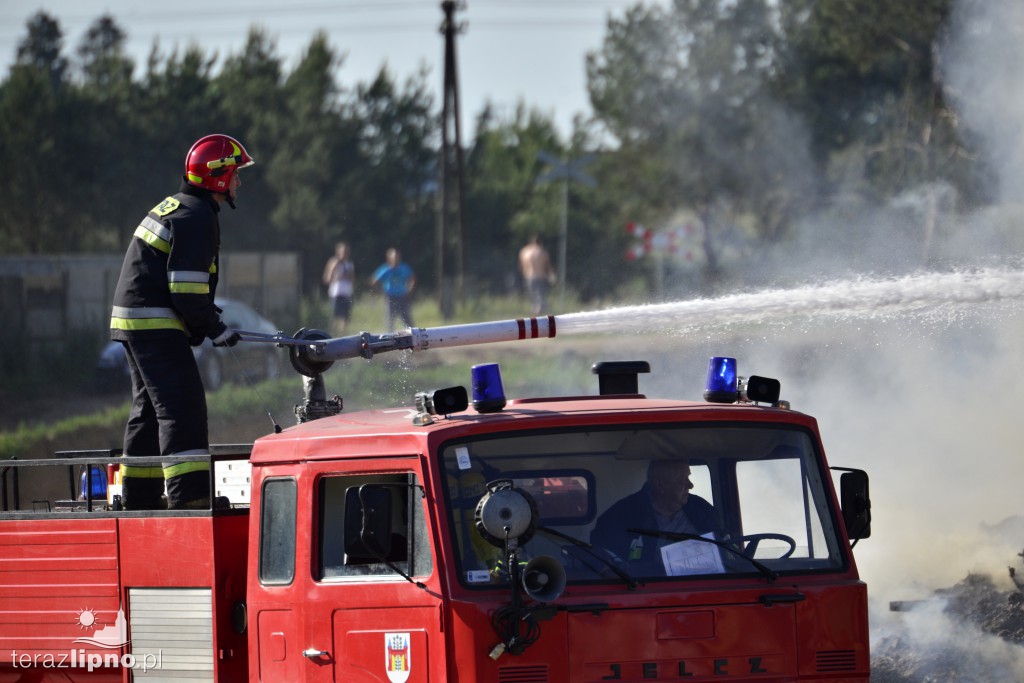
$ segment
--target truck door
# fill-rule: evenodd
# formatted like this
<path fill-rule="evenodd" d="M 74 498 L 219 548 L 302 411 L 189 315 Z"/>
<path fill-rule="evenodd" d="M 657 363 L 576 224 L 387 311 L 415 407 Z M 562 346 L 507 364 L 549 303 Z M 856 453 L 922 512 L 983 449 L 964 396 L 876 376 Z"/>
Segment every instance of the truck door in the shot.
<path fill-rule="evenodd" d="M 312 584 L 308 593 L 306 635 L 309 680 L 331 680 L 323 671 L 333 670 L 333 680 L 350 682 L 415 683 L 444 680 L 444 648 L 441 625 L 441 599 L 428 532 L 426 499 L 416 458 L 357 463 L 344 463 L 346 471 L 325 467 L 313 481 Z"/>
<path fill-rule="evenodd" d="M 305 538 L 299 539 L 299 479 L 292 467 L 267 468 L 258 495 L 254 495 L 251 513 L 259 522 L 250 546 L 250 579 L 248 585 L 248 629 L 250 640 L 250 671 L 260 681 L 300 681 L 302 639 L 298 617 L 304 587 L 296 556 L 304 552 Z"/>

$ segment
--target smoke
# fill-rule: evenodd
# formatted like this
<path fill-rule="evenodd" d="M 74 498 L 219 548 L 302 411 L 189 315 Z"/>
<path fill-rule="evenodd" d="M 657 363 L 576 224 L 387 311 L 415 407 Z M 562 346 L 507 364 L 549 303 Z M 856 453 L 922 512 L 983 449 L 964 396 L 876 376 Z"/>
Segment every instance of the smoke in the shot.
<path fill-rule="evenodd" d="M 1019 202 L 1024 190 L 1024 92 L 1021 88 L 1020 64 L 1024 63 L 1024 5 L 1014 0 L 962 0 L 955 5 L 951 20 L 950 40 L 942 49 L 943 80 L 947 95 L 955 104 L 964 127 L 979 140 L 989 163 L 993 166 L 999 186 L 998 195 L 1004 204 Z"/>
<path fill-rule="evenodd" d="M 1024 389 L 1016 379 L 1024 368 L 1021 305 L 972 304 L 940 326 L 916 320 L 864 329 L 855 342 L 846 337 L 846 353 L 832 354 L 813 390 L 832 462 L 862 462 L 871 472 L 876 536 L 857 547 L 858 561 L 877 601 L 920 598 L 973 572 L 994 575 L 998 586 L 1010 590 L 1006 566 L 1020 563 L 1016 555 L 1024 545 L 1023 526 L 1005 523 L 1021 516 L 1020 484 L 1024 479 L 1024 461 L 1016 451 L 1021 435 L 1019 412 Z M 1024 5 L 1014 0 L 965 0 L 954 6 L 946 44 L 940 46 L 943 84 L 959 112 L 961 126 L 977 138 L 998 178 L 1000 205 L 956 220 L 955 229 L 932 248 L 949 260 L 1005 257 L 1021 227 L 1013 203 L 1024 189 L 1024 78 L 1019 67 L 1024 59 Z M 872 620 L 887 621 L 876 610 Z"/>
<path fill-rule="evenodd" d="M 873 620 L 873 663 L 872 680 L 876 683 L 909 683 L 913 681 L 942 681 L 946 683 L 1024 680 L 1024 649 L 983 629 L 977 621 L 981 615 L 967 604 L 969 600 L 992 612 L 1000 612 L 1001 606 L 986 603 L 995 595 L 986 581 L 972 578 L 960 584 L 948 595 L 921 603 L 908 612 L 879 614 L 880 618 Z"/>
<path fill-rule="evenodd" d="M 953 584 L 969 572 L 1000 574 L 1007 582 L 1006 567 L 1024 544 L 1024 538 L 999 538 L 985 532 L 985 528 L 1020 513 L 1019 483 L 1024 480 L 1024 461 L 1014 451 L 1020 432 L 1016 415 L 1024 389 L 1012 380 L 1024 366 L 1019 340 L 1019 321 L 982 320 L 977 310 L 955 327 L 933 330 L 924 325 L 915 330 L 883 329 L 866 330 L 859 344 L 830 354 L 811 390 L 831 463 L 866 468 L 872 475 L 874 537 L 857 546 L 858 561 L 874 595 L 886 601 L 921 598 L 931 589 Z"/>
<path fill-rule="evenodd" d="M 827 167 L 813 170 L 840 189 L 812 215 L 802 220 L 785 243 L 744 256 L 743 268 L 748 283 L 766 282 L 786 285 L 813 279 L 835 279 L 866 273 L 896 275 L 928 267 L 990 263 L 993 257 L 1024 251 L 1024 235 L 1019 227 L 1024 220 L 1024 93 L 1020 66 L 1024 61 L 1024 4 L 1016 0 L 958 0 L 935 48 L 936 75 L 946 100 L 956 109 L 956 130 L 968 142 L 967 154 L 979 153 L 977 168 L 987 169 L 983 190 L 998 201 L 991 207 L 965 212 L 955 187 L 942 180 L 924 182 L 879 205 L 874 203 L 865 181 L 867 154 L 861 149 L 831 155 Z M 775 158 L 799 163 L 806 158 L 806 137 L 793 128 L 773 127 L 780 151 Z M 914 142 L 927 135 L 922 131 L 907 131 Z M 756 269 L 750 268 L 753 259 L 760 260 Z"/>
<path fill-rule="evenodd" d="M 774 289 L 771 297 L 749 294 L 714 302 L 734 318 L 716 328 L 713 305 L 690 300 L 669 308 L 656 305 L 606 313 L 634 319 L 617 330 L 662 329 L 662 334 L 630 335 L 631 357 L 651 359 L 653 375 L 641 378 L 641 391 L 649 395 L 699 399 L 706 359 L 712 355 L 737 356 L 741 373 L 781 378 L 784 399 L 818 418 L 830 464 L 866 469 L 871 476 L 874 535 L 855 546 L 858 568 L 869 587 L 872 646 L 880 681 L 969 681 L 1024 680 L 1024 638 L 1011 638 L 987 616 L 953 609 L 949 597 L 935 598 L 970 577 L 991 577 L 986 598 L 969 601 L 978 610 L 1005 611 L 1024 622 L 1008 573 L 1010 565 L 1023 575 L 1024 513 L 1020 491 L 1024 482 L 1024 417 L 1024 300 L 1016 290 L 1000 296 L 953 300 L 933 309 L 896 306 L 884 314 L 885 303 L 872 298 L 871 283 L 888 282 L 898 288 L 925 285 L 937 298 L 957 296 L 950 273 L 993 264 L 1020 278 L 1024 183 L 1024 3 L 1016 0 L 963 0 L 955 6 L 939 56 L 943 86 L 958 110 L 960 128 L 976 140 L 996 176 L 998 204 L 966 215 L 958 210 L 953 190 L 942 182 L 921 187 L 880 208 L 845 198 L 802 227 L 798 238 L 762 263 Z M 822 295 L 844 289 L 864 298 L 839 316 Z M 559 317 L 560 333 L 573 331 L 573 324 L 597 329 L 604 319 L 591 313 Z M 914 611 L 890 612 L 890 601 L 924 600 Z M 943 263 L 943 273 L 921 271 L 929 264 Z M 793 286 L 808 281 L 825 283 L 809 287 Z M 939 218 L 929 225 L 929 211 Z"/>

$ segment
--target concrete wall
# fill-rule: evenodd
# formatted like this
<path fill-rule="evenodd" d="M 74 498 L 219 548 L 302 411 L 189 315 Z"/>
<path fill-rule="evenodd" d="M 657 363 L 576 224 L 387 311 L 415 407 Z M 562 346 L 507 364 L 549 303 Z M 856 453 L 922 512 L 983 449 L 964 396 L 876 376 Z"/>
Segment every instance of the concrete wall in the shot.
<path fill-rule="evenodd" d="M 123 255 L 94 255 L 59 255 L 0 257 L 0 341 L 18 338 L 29 342 L 62 340 L 73 332 L 94 331 L 99 340 L 107 338 L 113 294 L 121 269 Z M 297 252 L 222 252 L 218 296 L 240 300 L 250 305 L 270 320 L 280 324 L 295 320 L 300 292 L 300 258 Z"/>

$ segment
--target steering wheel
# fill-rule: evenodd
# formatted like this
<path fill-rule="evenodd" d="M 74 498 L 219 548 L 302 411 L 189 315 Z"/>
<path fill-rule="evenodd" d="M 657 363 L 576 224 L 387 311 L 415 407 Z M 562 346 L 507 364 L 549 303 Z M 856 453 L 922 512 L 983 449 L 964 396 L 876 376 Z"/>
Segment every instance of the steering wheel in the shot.
<path fill-rule="evenodd" d="M 745 543 L 747 544 L 743 551 L 744 557 L 753 558 L 760 542 L 766 540 L 779 540 L 788 544 L 788 548 L 785 553 L 780 556 L 780 559 L 785 559 L 790 557 L 796 549 L 796 543 L 794 539 L 786 535 L 778 533 L 760 533 L 741 536 L 734 540 L 738 543 Z"/>

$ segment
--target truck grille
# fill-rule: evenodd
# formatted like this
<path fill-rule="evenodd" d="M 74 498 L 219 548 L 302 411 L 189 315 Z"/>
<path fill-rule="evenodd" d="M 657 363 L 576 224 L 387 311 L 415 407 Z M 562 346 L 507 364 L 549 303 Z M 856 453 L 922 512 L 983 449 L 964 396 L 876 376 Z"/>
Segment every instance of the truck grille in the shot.
<path fill-rule="evenodd" d="M 499 668 L 498 675 L 498 683 L 548 683 L 548 667 L 544 665 L 530 666 L 506 667 Z"/>
<path fill-rule="evenodd" d="M 847 672 L 856 670 L 856 653 L 852 650 L 835 650 L 831 651 L 821 651 L 817 653 L 816 660 L 817 672 L 822 673 Z"/>

